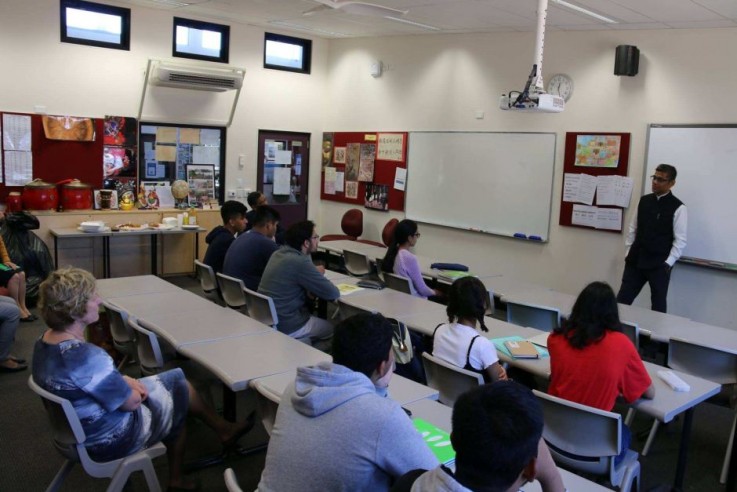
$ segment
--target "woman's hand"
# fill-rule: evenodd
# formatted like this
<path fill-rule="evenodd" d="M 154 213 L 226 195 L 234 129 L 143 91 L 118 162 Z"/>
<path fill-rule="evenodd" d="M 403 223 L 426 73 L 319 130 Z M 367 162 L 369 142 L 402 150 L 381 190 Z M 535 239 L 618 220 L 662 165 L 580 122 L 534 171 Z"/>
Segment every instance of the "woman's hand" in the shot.
<path fill-rule="evenodd" d="M 135 411 L 148 396 L 148 390 L 140 381 L 123 375 L 124 380 L 131 389 L 131 393 L 128 399 L 122 404 L 120 408 L 125 411 Z"/>
<path fill-rule="evenodd" d="M 19 267 L 11 261 L 8 262 L 4 265 L 13 269 L 17 269 Z"/>

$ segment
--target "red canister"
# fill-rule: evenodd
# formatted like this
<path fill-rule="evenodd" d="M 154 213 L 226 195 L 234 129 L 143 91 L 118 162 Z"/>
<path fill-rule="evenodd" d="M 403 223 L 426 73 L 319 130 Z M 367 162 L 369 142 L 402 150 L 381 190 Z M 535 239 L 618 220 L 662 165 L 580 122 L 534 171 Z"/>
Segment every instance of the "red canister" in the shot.
<path fill-rule="evenodd" d="M 60 210 L 84 210 L 93 208 L 93 193 L 90 185 L 80 182 L 77 178 L 60 182 L 61 187 L 60 198 Z"/>
<path fill-rule="evenodd" d="M 8 196 L 6 202 L 6 211 L 10 213 L 17 212 L 22 210 L 22 200 L 20 192 L 11 192 Z"/>
<path fill-rule="evenodd" d="M 58 203 L 58 196 L 56 186 L 37 178 L 25 185 L 22 194 L 22 200 L 23 208 L 29 210 L 36 210 L 40 211 L 49 210 L 56 210 Z"/>

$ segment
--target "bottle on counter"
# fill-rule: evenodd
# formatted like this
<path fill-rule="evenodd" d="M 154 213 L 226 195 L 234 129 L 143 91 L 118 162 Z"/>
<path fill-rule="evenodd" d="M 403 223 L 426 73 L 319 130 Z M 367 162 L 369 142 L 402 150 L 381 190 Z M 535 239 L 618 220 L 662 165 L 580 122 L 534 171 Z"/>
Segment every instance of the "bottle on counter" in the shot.
<path fill-rule="evenodd" d="M 191 225 L 197 225 L 197 219 L 196 210 L 193 206 L 189 211 L 188 218 L 188 224 Z"/>

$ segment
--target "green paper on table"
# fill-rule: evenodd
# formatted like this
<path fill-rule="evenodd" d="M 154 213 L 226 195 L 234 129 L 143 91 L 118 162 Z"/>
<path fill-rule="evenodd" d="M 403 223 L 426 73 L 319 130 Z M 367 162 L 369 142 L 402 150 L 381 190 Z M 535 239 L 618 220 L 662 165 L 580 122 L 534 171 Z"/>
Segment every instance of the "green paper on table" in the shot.
<path fill-rule="evenodd" d="M 512 355 L 504 344 L 505 342 L 510 341 L 522 341 L 526 339 L 520 336 L 510 336 L 508 337 L 502 337 L 491 339 L 495 346 L 498 352 L 501 352 L 510 357 L 512 357 Z M 550 356 L 548 350 L 542 347 L 533 344 L 538 353 L 541 358 Z"/>
<path fill-rule="evenodd" d="M 358 286 L 345 283 L 341 283 L 336 285 L 340 293 L 340 295 L 347 295 L 357 291 L 363 290 L 363 288 Z"/>
<path fill-rule="evenodd" d="M 449 434 L 443 430 L 420 418 L 413 418 L 412 420 L 416 429 L 420 434 L 427 445 L 441 464 L 449 465 L 455 462 L 455 451 L 452 447 Z"/>
<path fill-rule="evenodd" d="M 471 276 L 475 276 L 469 272 L 449 270 L 440 270 L 440 273 L 437 275 L 441 278 L 453 281 L 464 277 Z"/>

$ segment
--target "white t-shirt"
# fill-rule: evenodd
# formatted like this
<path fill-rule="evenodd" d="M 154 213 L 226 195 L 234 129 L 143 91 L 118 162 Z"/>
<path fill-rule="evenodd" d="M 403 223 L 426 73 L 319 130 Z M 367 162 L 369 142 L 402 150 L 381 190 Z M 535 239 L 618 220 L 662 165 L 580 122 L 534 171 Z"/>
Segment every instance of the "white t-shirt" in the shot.
<path fill-rule="evenodd" d="M 456 323 L 446 323 L 438 328 L 435 333 L 433 345 L 433 355 L 460 368 L 465 368 L 467 360 L 468 348 L 474 338 L 481 333 L 469 326 Z M 499 361 L 495 347 L 487 338 L 482 335 L 474 342 L 468 359 L 472 368 L 479 370 L 484 369 Z"/>

